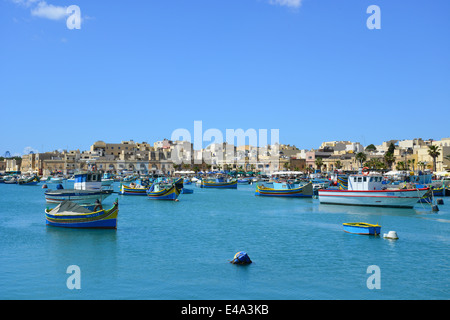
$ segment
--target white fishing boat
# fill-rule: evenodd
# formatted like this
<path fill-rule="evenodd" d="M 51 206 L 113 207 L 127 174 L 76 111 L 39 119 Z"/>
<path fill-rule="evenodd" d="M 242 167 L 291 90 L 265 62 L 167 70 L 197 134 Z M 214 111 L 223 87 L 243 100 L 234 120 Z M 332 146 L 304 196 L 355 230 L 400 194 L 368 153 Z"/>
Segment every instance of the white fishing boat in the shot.
<path fill-rule="evenodd" d="M 91 172 L 76 173 L 75 176 L 74 189 L 65 189 L 47 190 L 45 193 L 45 198 L 47 203 L 60 203 L 63 201 L 68 200 L 76 203 L 85 205 L 94 204 L 97 199 L 101 202 L 113 192 L 112 188 L 109 189 L 102 187 L 101 178 L 101 173 Z"/>
<path fill-rule="evenodd" d="M 371 174 L 363 170 L 358 174 L 350 175 L 348 179 L 348 190 L 328 189 L 323 189 L 318 191 L 318 195 L 320 203 L 329 204 L 354 205 L 367 206 L 397 207 L 402 208 L 413 208 L 416 203 L 429 191 L 429 187 L 423 188 L 413 188 L 409 189 L 389 188 L 382 183 L 383 179 L 382 175 L 377 173 Z"/>
<path fill-rule="evenodd" d="M 101 180 L 102 186 L 111 186 L 114 182 L 114 178 L 112 174 L 108 173 L 104 173 L 102 178 Z"/>

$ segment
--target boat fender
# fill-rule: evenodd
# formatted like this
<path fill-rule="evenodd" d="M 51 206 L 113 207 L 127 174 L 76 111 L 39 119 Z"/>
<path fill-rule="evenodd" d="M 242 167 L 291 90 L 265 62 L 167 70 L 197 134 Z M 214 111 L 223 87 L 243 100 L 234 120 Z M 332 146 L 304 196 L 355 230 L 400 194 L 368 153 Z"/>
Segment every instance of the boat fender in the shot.
<path fill-rule="evenodd" d="M 389 239 L 397 240 L 398 238 L 397 233 L 394 231 L 389 231 L 387 234 L 383 234 L 383 237 Z"/>

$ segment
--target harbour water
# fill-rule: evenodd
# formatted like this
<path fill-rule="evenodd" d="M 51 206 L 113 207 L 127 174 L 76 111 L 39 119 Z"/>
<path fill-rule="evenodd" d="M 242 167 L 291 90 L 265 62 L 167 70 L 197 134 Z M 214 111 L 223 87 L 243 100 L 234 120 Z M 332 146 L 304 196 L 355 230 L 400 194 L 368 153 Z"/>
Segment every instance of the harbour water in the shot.
<path fill-rule="evenodd" d="M 109 208 L 115 199 L 119 200 L 118 230 L 81 230 L 50 227 L 45 224 L 44 210 L 47 206 L 41 186 L 0 185 L 0 299 L 137 299 L 188 300 L 206 299 L 231 300 L 264 299 L 276 300 L 343 299 L 450 299 L 450 202 L 446 197 L 438 212 L 432 212 L 428 204 L 417 204 L 414 209 L 402 209 L 321 205 L 317 199 L 268 198 L 254 196 L 255 185 L 239 185 L 237 190 L 221 190 L 193 188 L 194 194 L 181 194 L 178 202 L 149 200 L 145 197 L 112 195 L 104 201 L 104 207 Z M 379 236 L 364 236 L 345 233 L 342 227 L 343 222 L 364 222 L 382 225 L 381 234 L 396 230 L 399 240 L 389 240 Z M 73 264 L 80 268 L 81 289 L 69 289 L 66 282 L 70 275 L 66 269 Z M 245 267 L 228 263 L 237 251 L 246 251 L 254 263 Z M 368 280 L 373 273 L 367 271 L 370 266 L 378 266 L 380 288 L 369 289 Z"/>

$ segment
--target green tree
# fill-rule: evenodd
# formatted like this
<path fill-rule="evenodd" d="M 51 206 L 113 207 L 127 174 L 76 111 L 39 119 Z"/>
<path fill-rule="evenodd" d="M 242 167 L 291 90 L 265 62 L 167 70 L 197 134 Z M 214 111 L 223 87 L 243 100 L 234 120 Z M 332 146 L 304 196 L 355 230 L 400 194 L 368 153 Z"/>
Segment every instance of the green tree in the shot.
<path fill-rule="evenodd" d="M 323 167 L 323 162 L 322 158 L 316 158 L 315 160 L 315 164 L 318 170 L 321 170 L 322 165 Z"/>
<path fill-rule="evenodd" d="M 391 143 L 388 148 L 387 154 L 388 153 L 394 154 L 395 146 L 393 143 Z"/>
<path fill-rule="evenodd" d="M 360 166 L 362 167 L 363 163 L 366 161 L 367 157 L 365 153 L 364 152 L 360 152 L 356 154 L 356 160 L 360 162 Z"/>
<path fill-rule="evenodd" d="M 436 171 L 436 159 L 440 154 L 439 147 L 435 145 L 432 145 L 428 146 L 428 153 L 433 159 L 433 171 Z"/>
<path fill-rule="evenodd" d="M 405 163 L 403 161 L 399 161 L 396 166 L 396 169 L 400 171 L 401 170 L 405 170 Z"/>
<path fill-rule="evenodd" d="M 395 162 L 395 158 L 393 154 L 394 153 L 387 152 L 384 156 L 384 162 L 386 163 L 387 167 L 391 169 L 392 168 L 392 164 Z"/>
<path fill-rule="evenodd" d="M 365 149 L 365 151 L 370 152 L 376 152 L 377 150 L 377 148 L 372 144 L 368 145 Z"/>

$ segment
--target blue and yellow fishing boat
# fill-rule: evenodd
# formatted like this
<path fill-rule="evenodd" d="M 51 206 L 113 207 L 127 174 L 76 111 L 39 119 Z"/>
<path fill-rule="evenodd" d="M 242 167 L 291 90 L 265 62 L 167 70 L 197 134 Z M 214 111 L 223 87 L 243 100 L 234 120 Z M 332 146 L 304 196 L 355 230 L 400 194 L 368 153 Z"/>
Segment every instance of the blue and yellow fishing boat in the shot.
<path fill-rule="evenodd" d="M 37 185 L 40 181 L 39 177 L 36 175 L 33 176 L 27 179 L 22 179 L 18 180 L 18 184 L 21 185 Z"/>
<path fill-rule="evenodd" d="M 113 207 L 108 210 L 104 210 L 101 206 L 94 208 L 94 211 L 70 201 L 66 200 L 53 209 L 46 208 L 45 212 L 46 224 L 51 226 L 69 228 L 92 228 L 117 229 L 118 205 L 117 199 L 114 203 Z"/>
<path fill-rule="evenodd" d="M 436 187 L 437 186 L 431 188 L 431 189 L 434 196 L 445 196 L 445 189 L 444 187 L 446 186 L 442 186 Z"/>
<path fill-rule="evenodd" d="M 180 193 L 180 189 L 178 189 L 175 183 L 171 184 L 172 185 L 167 185 L 160 183 L 153 183 L 151 187 L 148 189 L 147 194 L 149 198 L 149 199 L 160 200 L 177 200 L 178 197 Z"/>
<path fill-rule="evenodd" d="M 377 225 L 370 224 L 362 222 L 356 222 L 352 223 L 343 223 L 343 227 L 345 232 L 350 233 L 364 235 L 379 235 L 381 230 L 381 226 Z"/>
<path fill-rule="evenodd" d="M 147 193 L 148 188 L 147 188 L 143 186 L 134 184 L 126 185 L 122 184 L 120 189 L 119 194 L 124 195 L 141 195 L 145 196 Z"/>
<path fill-rule="evenodd" d="M 273 183 L 274 188 L 269 188 L 262 185 L 257 185 L 255 195 L 258 196 L 284 197 L 307 197 L 312 198 L 313 194 L 313 188 L 312 183 L 308 183 L 304 185 L 300 186 L 296 188 L 291 184 L 287 183 Z"/>
<path fill-rule="evenodd" d="M 226 180 L 222 178 L 218 178 L 214 181 L 202 180 L 200 186 L 202 188 L 210 188 L 229 189 L 237 189 L 237 180 L 233 179 L 229 181 L 224 181 Z"/>

